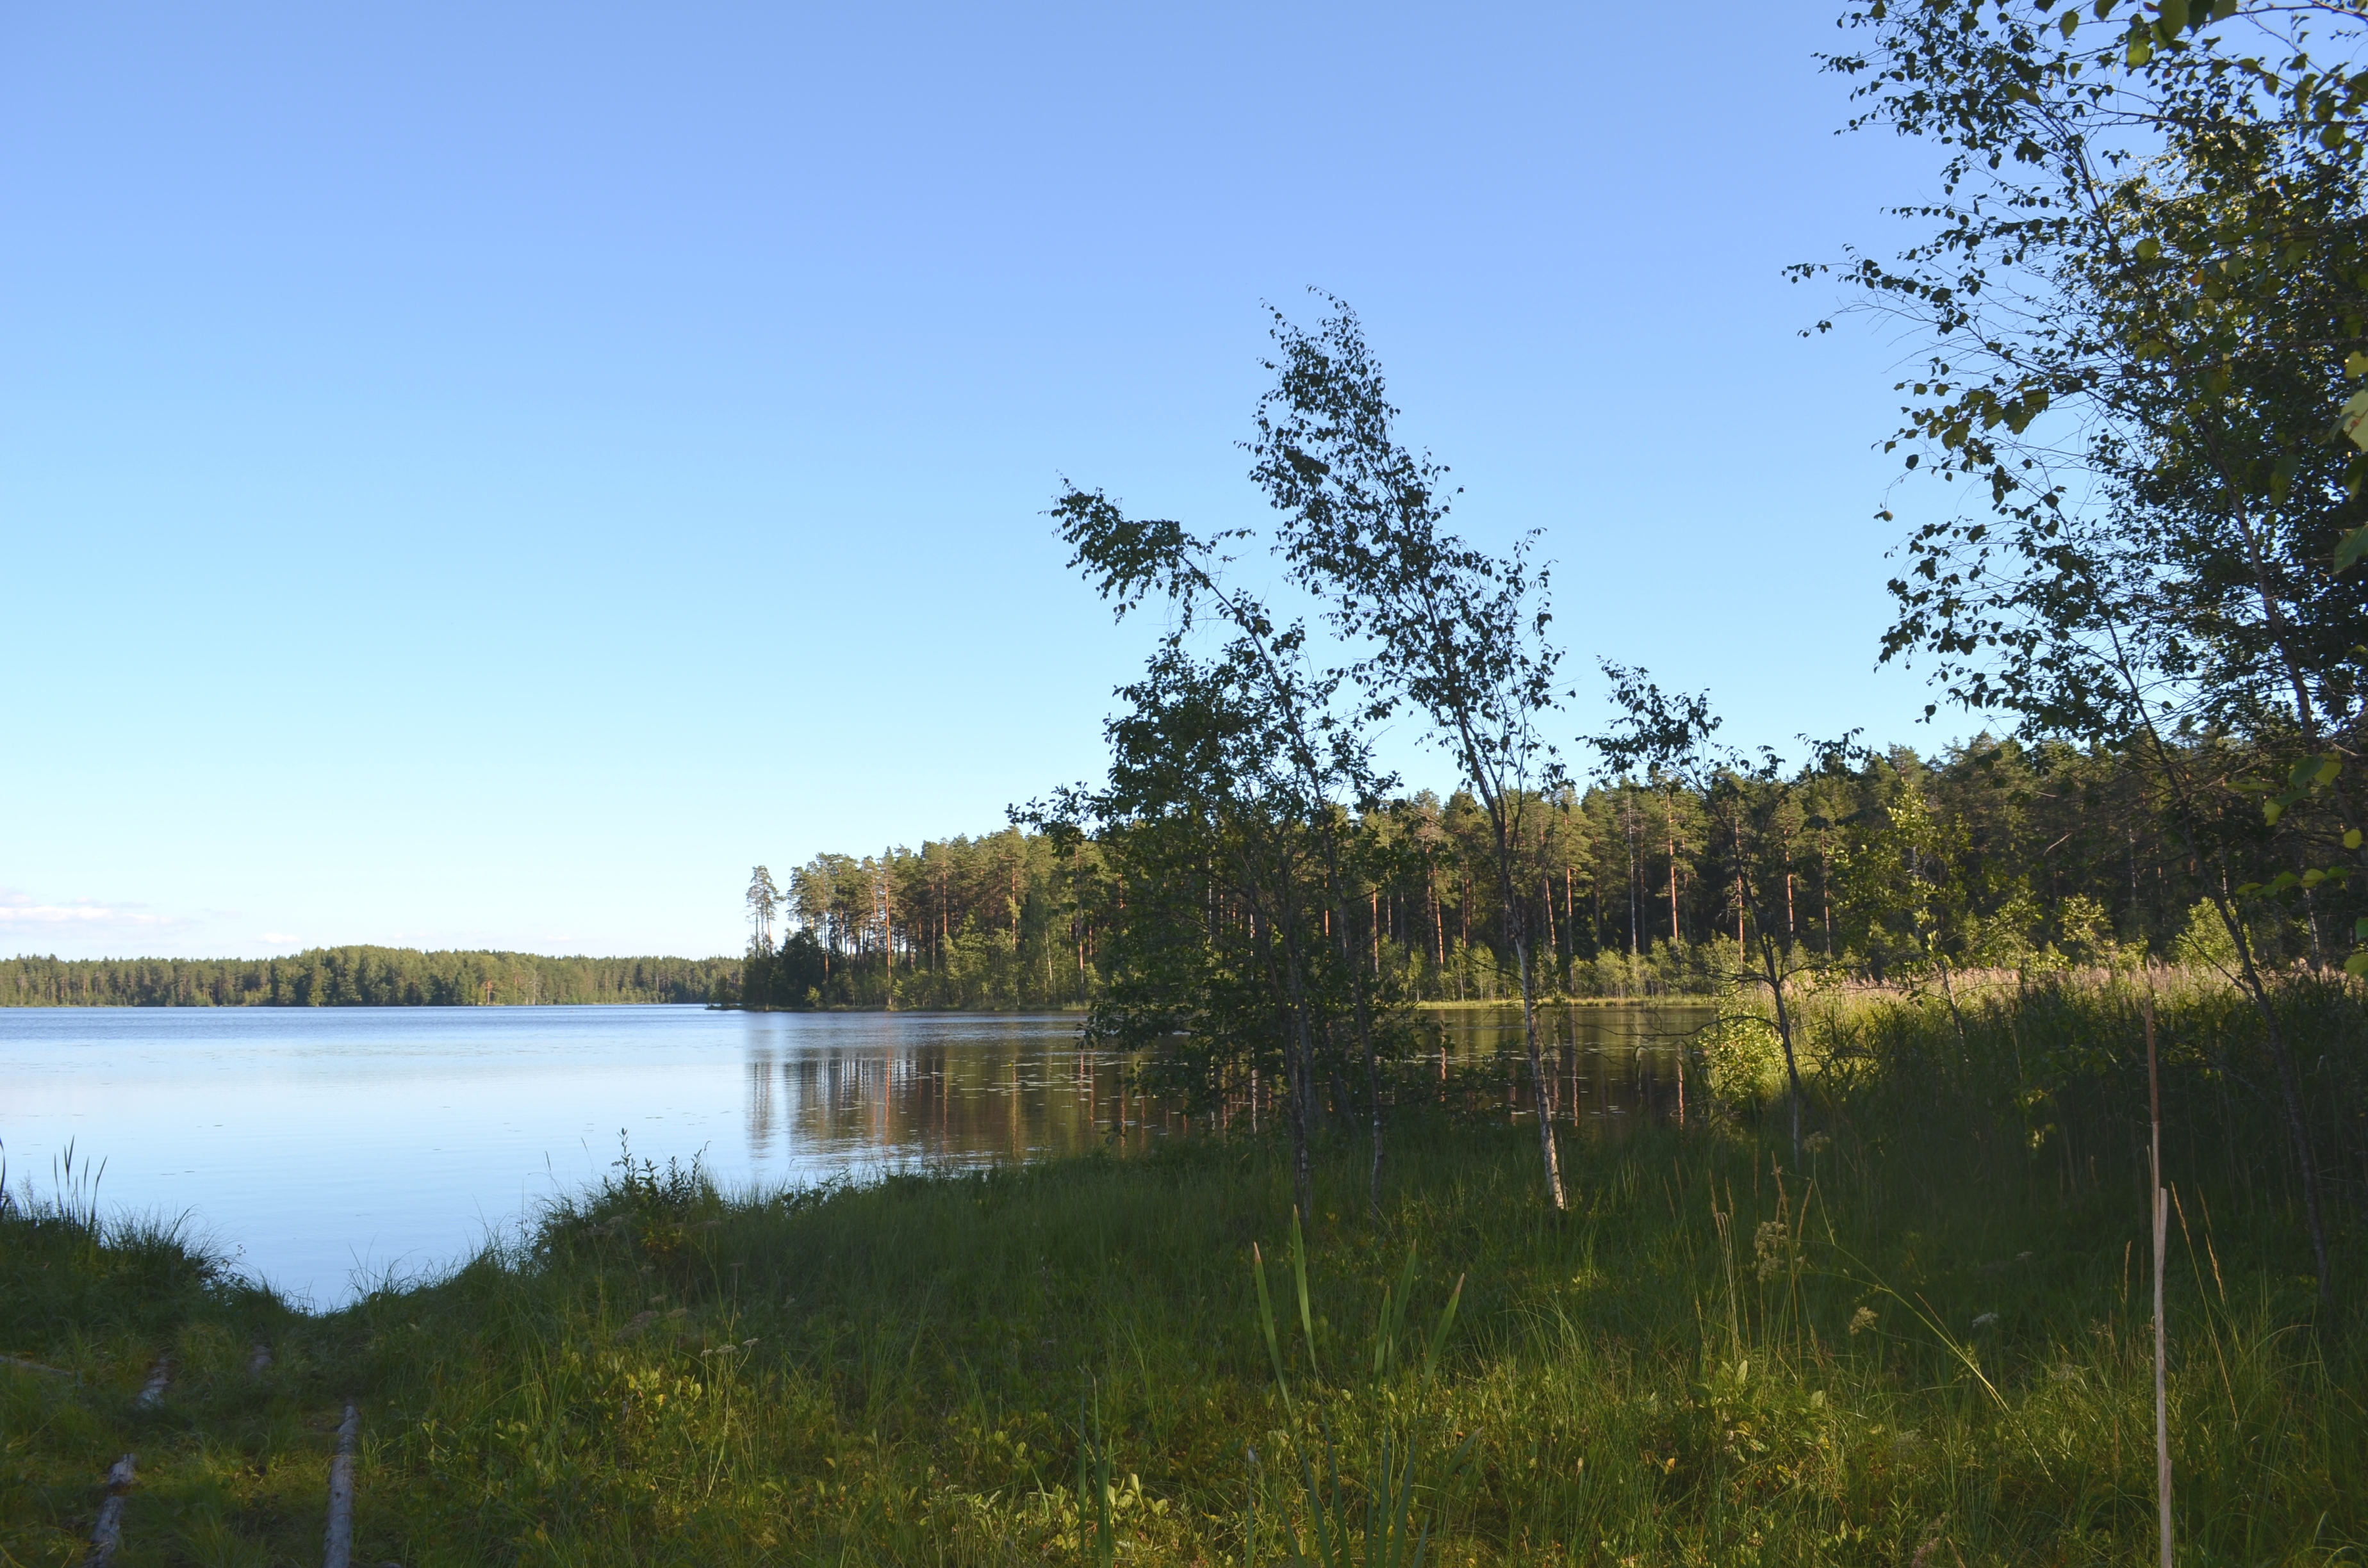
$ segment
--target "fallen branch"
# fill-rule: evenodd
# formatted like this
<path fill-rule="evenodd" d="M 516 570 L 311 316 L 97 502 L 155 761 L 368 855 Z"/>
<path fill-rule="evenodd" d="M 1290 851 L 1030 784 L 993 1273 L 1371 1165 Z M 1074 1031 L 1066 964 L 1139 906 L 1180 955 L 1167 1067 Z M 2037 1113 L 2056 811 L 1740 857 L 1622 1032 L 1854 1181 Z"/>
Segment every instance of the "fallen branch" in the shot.
<path fill-rule="evenodd" d="M 324 1545 L 324 1568 L 348 1568 L 351 1548 L 355 1453 L 359 1417 L 356 1406 L 348 1401 L 337 1434 L 337 1445 L 330 1473 L 328 1516 Z"/>
<path fill-rule="evenodd" d="M 11 1356 L 0 1356 L 0 1363 L 15 1370 L 57 1377 L 79 1380 L 78 1375 L 68 1370 L 52 1367 L 27 1358 Z"/>
<path fill-rule="evenodd" d="M 108 1494 L 100 1508 L 90 1537 L 91 1551 L 85 1560 L 85 1568 L 108 1568 L 120 1542 L 121 1522 L 127 1494 L 134 1482 L 136 1471 L 135 1455 L 128 1453 L 120 1457 L 107 1473 Z"/>

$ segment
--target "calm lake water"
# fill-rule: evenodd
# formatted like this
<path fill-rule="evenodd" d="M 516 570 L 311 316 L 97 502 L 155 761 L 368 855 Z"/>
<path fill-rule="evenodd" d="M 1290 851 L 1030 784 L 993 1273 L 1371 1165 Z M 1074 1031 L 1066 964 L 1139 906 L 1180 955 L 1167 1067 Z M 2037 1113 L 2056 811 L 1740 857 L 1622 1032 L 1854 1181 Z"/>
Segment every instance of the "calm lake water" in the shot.
<path fill-rule="evenodd" d="M 0 1009 L 0 1149 L 11 1189 L 48 1194 L 70 1144 L 77 1170 L 104 1165 L 97 1193 L 103 1210 L 178 1218 L 246 1271 L 319 1306 L 348 1301 L 359 1283 L 437 1271 L 490 1235 L 511 1235 L 550 1199 L 581 1191 L 618 1159 L 620 1135 L 638 1159 L 701 1161 L 728 1188 L 781 1187 L 913 1167 L 962 1166 L 1069 1151 L 1105 1142 L 1123 1119 L 1125 1147 L 1185 1131 L 1179 1118 L 1119 1094 L 1122 1062 L 1078 1047 L 1079 1015 L 737 1014 L 686 1006 L 509 1008 Z M 1698 1019 L 1664 1009 L 1550 1009 L 1563 1115 L 1583 1125 L 1665 1113 L 1674 1105 L 1673 1045 Z M 1517 1014 L 1444 1014 L 1447 1051 L 1463 1061 L 1519 1046 Z"/>

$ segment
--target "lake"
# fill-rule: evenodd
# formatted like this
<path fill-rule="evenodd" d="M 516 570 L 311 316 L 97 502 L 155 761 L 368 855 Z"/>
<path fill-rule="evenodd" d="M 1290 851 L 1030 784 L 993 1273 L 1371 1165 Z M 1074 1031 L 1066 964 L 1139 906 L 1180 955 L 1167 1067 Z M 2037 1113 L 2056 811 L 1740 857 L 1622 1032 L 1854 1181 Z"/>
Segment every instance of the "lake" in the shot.
<path fill-rule="evenodd" d="M 1128 1148 L 1186 1131 L 1180 1117 L 1119 1092 L 1123 1062 L 1079 1045 L 1080 1015 L 736 1014 L 691 1006 L 0 1009 L 0 1149 L 12 1191 L 51 1193 L 70 1146 L 76 1169 L 100 1170 L 97 1196 L 104 1211 L 178 1218 L 245 1271 L 317 1306 L 350 1301 L 359 1285 L 445 1268 L 489 1236 L 510 1236 L 549 1199 L 583 1190 L 618 1160 L 621 1138 L 637 1160 L 701 1162 L 727 1189 L 768 1188 L 1028 1158 L 1119 1141 Z M 1565 1114 L 1581 1125 L 1668 1113 L 1674 1103 L 1674 1042 L 1699 1019 L 1680 1011 L 1590 1007 L 1547 1009 Z M 1519 1045 L 1517 1013 L 1476 1009 L 1439 1014 L 1450 1056 L 1467 1061 Z"/>

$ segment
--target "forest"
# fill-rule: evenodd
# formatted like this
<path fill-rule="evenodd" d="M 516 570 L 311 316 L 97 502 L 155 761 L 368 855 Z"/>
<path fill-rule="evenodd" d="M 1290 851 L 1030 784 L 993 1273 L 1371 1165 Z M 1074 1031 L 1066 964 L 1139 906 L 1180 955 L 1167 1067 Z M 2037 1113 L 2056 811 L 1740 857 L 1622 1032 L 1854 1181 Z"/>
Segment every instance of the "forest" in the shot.
<path fill-rule="evenodd" d="M 2206 960 L 2228 949 L 2206 894 L 2223 862 L 2200 863 L 2144 812 L 2144 773 L 2124 756 L 2055 743 L 2032 745 L 1984 736 L 1925 760 L 1905 746 L 1794 778 L 1783 824 L 1782 937 L 1840 978 L 1912 978 L 1951 964 L 1968 970 L 2066 969 L 2122 962 Z M 1100 845 L 1017 827 L 867 855 L 822 854 L 791 872 L 784 890 L 759 866 L 746 899 L 754 926 L 741 1001 L 757 1006 L 1052 1007 L 1088 1006 L 1104 989 L 1108 931 L 1125 917 L 1122 887 Z M 1546 996 L 1584 999 L 1716 994 L 1734 990 L 1753 914 L 1728 866 L 1737 842 L 1716 796 L 1666 776 L 1565 788 L 1532 800 L 1522 882 Z M 1402 796 L 1352 814 L 1361 875 L 1347 903 L 1356 948 L 1372 971 L 1419 1002 L 1517 999 L 1509 934 L 1488 888 L 1488 819 L 1469 790 Z M 2340 966 L 2363 904 L 2344 884 L 2296 884 L 2289 897 L 2248 909 L 2248 932 L 2264 959 L 2317 970 Z M 2269 883 L 2297 862 L 2264 828 L 2226 846 L 2230 884 Z"/>
<path fill-rule="evenodd" d="M 739 960 L 558 957 L 518 952 L 419 949 L 347 946 L 307 949 L 290 957 L 256 960 L 68 960 L 21 956 L 0 962 L 0 1005 L 16 1006 L 238 1006 L 557 1005 L 627 1003 L 705 1003 L 736 984 Z"/>

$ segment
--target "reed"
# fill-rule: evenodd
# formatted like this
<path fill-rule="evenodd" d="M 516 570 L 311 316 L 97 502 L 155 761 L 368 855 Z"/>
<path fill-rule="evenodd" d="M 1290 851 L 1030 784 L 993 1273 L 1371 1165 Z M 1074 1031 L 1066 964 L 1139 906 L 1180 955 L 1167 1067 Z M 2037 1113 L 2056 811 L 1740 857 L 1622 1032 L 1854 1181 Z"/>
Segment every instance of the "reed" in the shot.
<path fill-rule="evenodd" d="M 80 1377 L 0 1376 L 1 1548 L 17 1562 L 69 1562 L 87 1540 L 108 1463 L 138 1449 L 126 1546 L 157 1561 L 261 1563 L 317 1553 L 337 1421 L 350 1390 L 367 1434 L 354 1464 L 356 1561 L 404 1562 L 1233 1563 L 1290 1560 L 1413 1562 L 2133 1563 L 2156 1560 L 2157 1461 L 2143 1046 L 2130 997 L 2103 985 L 1970 999 L 1963 1044 L 1945 1009 L 1911 998 L 1839 1001 L 1804 1025 L 1822 1062 L 1803 1165 L 1792 1165 L 1781 1114 L 1733 1102 L 1713 1125 L 1565 1139 L 1572 1210 L 1558 1217 L 1536 1199 L 1533 1133 L 1494 1118 L 1408 1117 L 1396 1127 L 1378 1222 L 1366 1217 L 1364 1149 L 1351 1138 L 1319 1152 L 1315 1205 L 1294 1235 L 1288 1161 L 1260 1138 L 795 1194 L 723 1194 L 695 1171 L 631 1167 L 433 1282 L 385 1285 L 337 1313 L 306 1315 L 234 1280 L 176 1235 L 100 1224 L 97 1244 L 20 1200 L 0 1221 L 0 1349 Z M 2242 1013 L 2171 986 L 2159 998 L 2167 1234 L 2165 1404 L 2182 1561 L 2338 1562 L 2368 1551 L 2368 1312 L 2356 1288 L 2317 1302 L 2292 1188 L 2238 1092 L 2213 1082 L 2248 1061 Z M 2361 1069 L 2359 1001 L 2335 991 L 2294 999 L 2333 1093 Z M 2338 1278 L 2360 1280 L 2368 1256 L 2353 1213 L 2339 1224 Z M 171 1357 L 173 1396 L 150 1412 L 132 1401 L 148 1367 Z"/>

